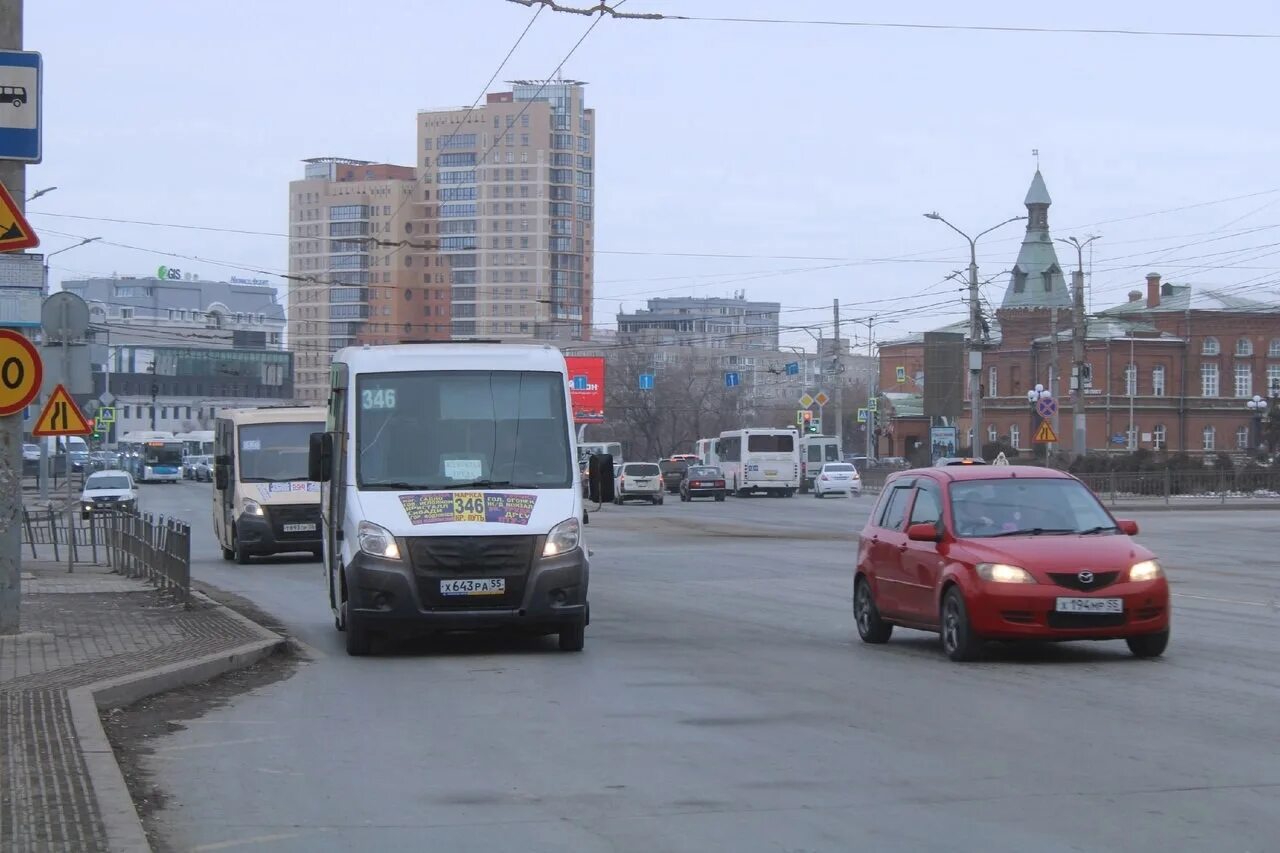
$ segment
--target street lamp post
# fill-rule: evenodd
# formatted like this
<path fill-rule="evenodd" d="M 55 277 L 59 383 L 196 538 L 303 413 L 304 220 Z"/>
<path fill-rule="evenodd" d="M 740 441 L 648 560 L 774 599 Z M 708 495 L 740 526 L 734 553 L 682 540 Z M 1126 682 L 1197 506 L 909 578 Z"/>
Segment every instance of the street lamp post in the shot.
<path fill-rule="evenodd" d="M 1071 388 L 1074 393 L 1073 410 L 1073 448 L 1077 457 L 1087 454 L 1087 424 L 1085 410 L 1085 393 L 1087 374 L 1085 340 L 1085 317 L 1083 249 L 1102 235 L 1093 235 L 1082 241 L 1075 237 L 1058 238 L 1058 242 L 1071 245 L 1076 248 L 1078 263 L 1073 275 L 1073 331 L 1072 335 L 1073 351 L 1073 364 Z M 1132 416 L 1129 423 L 1132 428 Z"/>
<path fill-rule="evenodd" d="M 1053 395 L 1051 389 L 1046 388 L 1043 384 L 1037 383 L 1034 388 L 1028 391 L 1026 395 L 1029 403 L 1031 414 L 1031 428 L 1033 440 L 1037 430 L 1036 424 L 1037 416 L 1037 406 L 1040 401 L 1046 399 L 1052 399 Z M 1046 457 L 1049 456 L 1052 445 L 1046 445 Z"/>
<path fill-rule="evenodd" d="M 1014 221 L 1026 220 L 1025 216 L 1012 217 L 971 237 L 935 211 L 923 214 L 927 218 L 941 222 L 967 240 L 970 250 L 970 262 L 968 272 L 968 291 L 970 318 L 969 343 L 969 379 L 973 438 L 970 447 L 971 456 L 977 458 L 981 453 L 976 446 L 981 441 L 982 409 L 981 376 L 983 343 L 981 335 L 981 317 L 976 247 L 977 239 Z"/>
<path fill-rule="evenodd" d="M 1262 425 L 1272 403 L 1277 402 L 1274 396 L 1271 402 L 1259 395 L 1255 395 L 1245 404 L 1253 416 L 1253 448 L 1260 451 L 1262 443 Z"/>

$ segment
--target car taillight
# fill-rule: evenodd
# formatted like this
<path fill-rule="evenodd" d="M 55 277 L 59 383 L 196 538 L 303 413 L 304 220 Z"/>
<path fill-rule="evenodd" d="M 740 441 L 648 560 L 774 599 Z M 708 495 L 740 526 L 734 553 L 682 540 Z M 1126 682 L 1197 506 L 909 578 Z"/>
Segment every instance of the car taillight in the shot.
<path fill-rule="evenodd" d="M 723 480 L 719 480 L 715 481 L 715 486 L 719 488 L 723 488 L 725 485 L 725 481 Z"/>

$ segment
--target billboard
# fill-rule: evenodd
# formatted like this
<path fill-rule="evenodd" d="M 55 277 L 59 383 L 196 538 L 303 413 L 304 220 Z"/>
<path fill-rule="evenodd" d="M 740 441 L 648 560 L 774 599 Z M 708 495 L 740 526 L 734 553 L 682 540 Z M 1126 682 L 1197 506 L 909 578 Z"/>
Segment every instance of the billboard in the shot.
<path fill-rule="evenodd" d="M 958 427 L 932 427 L 930 431 L 931 449 L 931 460 L 935 465 L 941 457 L 953 457 L 958 455 Z"/>
<path fill-rule="evenodd" d="M 569 374 L 571 399 L 575 424 L 603 423 L 605 404 L 605 361 L 604 357 L 570 356 L 566 358 Z"/>
<path fill-rule="evenodd" d="M 924 414 L 934 423 L 936 419 L 944 417 L 953 423 L 961 416 L 963 409 L 965 384 L 964 361 L 965 344 L 963 334 L 956 333 L 926 332 L 924 336 L 924 373 L 925 381 L 923 395 Z"/>

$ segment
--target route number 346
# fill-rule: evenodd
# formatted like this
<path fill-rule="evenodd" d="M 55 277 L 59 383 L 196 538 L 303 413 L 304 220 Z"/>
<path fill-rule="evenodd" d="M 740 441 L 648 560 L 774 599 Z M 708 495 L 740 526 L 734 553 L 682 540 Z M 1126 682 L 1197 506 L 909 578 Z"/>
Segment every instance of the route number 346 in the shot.
<path fill-rule="evenodd" d="M 369 410 L 396 409 L 396 389 L 367 389 L 362 392 L 362 409 Z"/>

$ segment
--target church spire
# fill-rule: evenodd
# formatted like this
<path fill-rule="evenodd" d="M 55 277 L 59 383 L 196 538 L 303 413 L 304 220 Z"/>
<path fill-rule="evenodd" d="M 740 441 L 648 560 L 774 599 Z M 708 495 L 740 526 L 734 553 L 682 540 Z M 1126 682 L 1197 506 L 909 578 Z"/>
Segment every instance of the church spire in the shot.
<path fill-rule="evenodd" d="M 1070 308 L 1071 301 L 1049 230 L 1048 211 L 1052 201 L 1041 173 L 1037 167 L 1024 201 L 1027 211 L 1027 225 L 1026 234 L 1001 305 L 1001 309 L 1032 309 L 1058 307 Z"/>

